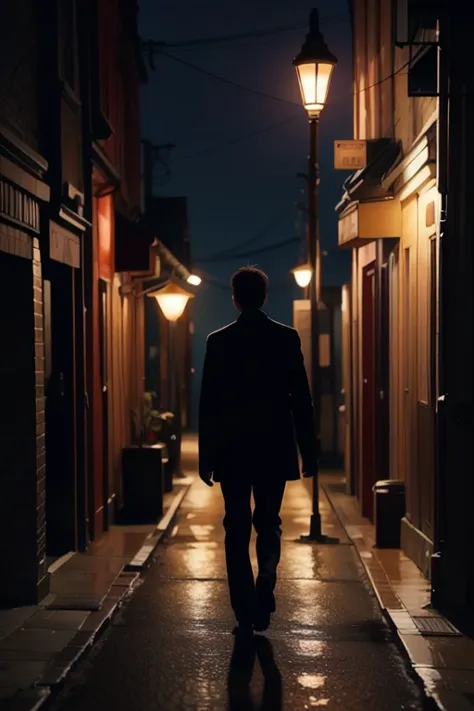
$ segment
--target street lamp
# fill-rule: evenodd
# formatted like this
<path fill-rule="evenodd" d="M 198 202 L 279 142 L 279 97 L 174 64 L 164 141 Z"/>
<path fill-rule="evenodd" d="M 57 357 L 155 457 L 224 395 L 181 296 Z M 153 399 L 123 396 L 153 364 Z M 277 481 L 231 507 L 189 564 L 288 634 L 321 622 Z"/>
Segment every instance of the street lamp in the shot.
<path fill-rule="evenodd" d="M 177 322 L 183 314 L 189 300 L 195 298 L 193 294 L 172 281 L 165 286 L 147 294 L 151 298 L 155 298 L 162 312 L 169 324 L 169 362 L 171 401 L 171 410 L 175 416 L 176 456 L 176 473 L 181 476 L 181 447 L 182 433 L 181 410 L 181 389 L 179 379 L 179 360 L 177 350 Z"/>
<path fill-rule="evenodd" d="M 171 282 L 162 288 L 148 293 L 148 296 L 155 298 L 165 317 L 171 323 L 175 323 L 182 316 L 188 301 L 195 296 L 175 283 Z"/>
<path fill-rule="evenodd" d="M 302 288 L 306 288 L 310 284 L 313 274 L 313 270 L 310 264 L 308 263 L 295 267 L 292 271 L 293 275 L 298 286 Z"/>
<path fill-rule="evenodd" d="M 327 47 L 319 28 L 319 17 L 317 9 L 312 9 L 310 16 L 310 25 L 308 34 L 300 52 L 293 61 L 297 73 L 303 104 L 308 114 L 310 129 L 310 154 L 308 160 L 308 206 L 307 229 L 307 250 L 308 268 L 305 274 L 307 279 L 309 270 L 315 277 L 309 290 L 311 323 L 311 380 L 315 417 L 315 425 L 319 452 L 320 445 L 321 404 L 319 354 L 319 306 L 321 302 L 321 282 L 318 203 L 318 162 L 317 158 L 319 117 L 327 101 L 330 83 L 337 60 Z M 331 542 L 328 538 L 322 534 L 319 507 L 319 499 L 318 476 L 313 477 L 313 510 L 311 519 L 309 536 L 302 537 L 308 541 Z"/>

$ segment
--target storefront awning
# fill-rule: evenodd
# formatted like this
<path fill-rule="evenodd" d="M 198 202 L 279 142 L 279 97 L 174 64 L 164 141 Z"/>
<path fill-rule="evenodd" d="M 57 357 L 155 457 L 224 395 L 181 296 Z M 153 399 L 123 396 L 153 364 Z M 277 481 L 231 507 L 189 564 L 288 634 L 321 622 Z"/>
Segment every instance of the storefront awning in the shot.
<path fill-rule="evenodd" d="M 399 199 L 388 199 L 351 203 L 339 214 L 338 231 L 338 246 L 344 248 L 352 248 L 362 246 L 376 239 L 385 238 L 399 238 L 401 234 L 401 205 Z"/>
<path fill-rule="evenodd" d="M 338 243 L 340 247 L 349 248 L 361 246 L 375 239 L 384 238 L 399 238 L 401 231 L 401 208 L 399 200 L 393 197 L 393 193 L 383 184 L 384 178 L 401 159 L 401 143 L 388 139 L 382 139 L 374 143 L 371 150 L 373 158 L 365 168 L 353 174 L 345 181 L 343 198 L 336 207 L 339 216 L 338 231 Z"/>

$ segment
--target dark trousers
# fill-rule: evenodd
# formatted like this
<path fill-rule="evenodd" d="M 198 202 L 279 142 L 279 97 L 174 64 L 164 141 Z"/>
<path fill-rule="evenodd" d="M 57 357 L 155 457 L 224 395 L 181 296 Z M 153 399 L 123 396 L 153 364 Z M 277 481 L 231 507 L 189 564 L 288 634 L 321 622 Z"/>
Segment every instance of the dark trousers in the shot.
<path fill-rule="evenodd" d="M 249 481 L 236 479 L 221 482 L 225 505 L 224 527 L 226 532 L 225 541 L 227 572 L 232 607 L 239 622 L 252 621 L 258 603 L 269 608 L 270 613 L 274 611 L 274 598 L 273 593 L 276 583 L 277 567 L 280 559 L 281 543 L 281 519 L 279 515 L 285 488 L 286 481 Z M 257 543 L 258 577 L 255 585 L 249 550 L 253 522 L 257 535 Z M 253 515 L 251 508 L 251 496 L 253 492 L 255 504 Z"/>

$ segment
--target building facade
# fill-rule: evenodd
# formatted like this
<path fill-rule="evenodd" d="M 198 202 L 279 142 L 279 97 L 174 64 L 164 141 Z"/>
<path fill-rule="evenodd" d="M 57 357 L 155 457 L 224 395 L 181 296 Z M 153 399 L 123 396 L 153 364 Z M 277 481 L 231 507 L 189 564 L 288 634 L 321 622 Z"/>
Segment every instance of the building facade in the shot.
<path fill-rule="evenodd" d="M 95 0 L 85 3 L 69 0 L 40 5 L 36 0 L 2 4 L 0 24 L 7 29 L 3 43 L 0 82 L 0 269 L 2 345 L 0 352 L 0 383 L 2 392 L 0 486 L 1 565 L 9 570 L 8 586 L 0 586 L 0 606 L 32 604 L 48 593 L 48 564 L 67 552 L 83 550 L 109 527 L 121 502 L 121 449 L 138 439 L 144 384 L 144 303 L 142 279 L 157 273 L 158 261 L 152 250 L 153 235 L 139 227 L 141 193 L 139 111 L 139 85 L 145 78 L 137 30 L 138 3 L 133 0 Z"/>
<path fill-rule="evenodd" d="M 344 349 L 346 405 L 346 466 L 352 492 L 357 496 L 363 515 L 373 520 L 373 485 L 377 480 L 402 479 L 406 487 L 406 514 L 402 523 L 402 547 L 428 577 L 434 542 L 434 497 L 436 474 L 436 414 L 438 391 L 439 258 L 440 246 L 440 196 L 437 183 L 437 142 L 438 102 L 425 78 L 430 75 L 425 67 L 417 78 L 417 62 L 432 58 L 430 43 L 417 50 L 397 38 L 400 20 L 395 2 L 388 0 L 355 0 L 351 3 L 354 49 L 354 139 L 367 141 L 367 166 L 344 182 L 344 193 L 338 206 L 340 247 L 352 249 L 352 278 L 344 299 Z M 431 41 L 437 26 L 430 21 L 423 29 L 425 41 Z"/>
<path fill-rule="evenodd" d="M 45 329 L 43 319 L 43 290 L 41 242 L 42 238 L 43 212 L 48 210 L 50 191 L 47 181 L 48 163 L 41 153 L 37 58 L 39 34 L 35 21 L 36 3 L 32 0 L 21 0 L 13 5 L 4 3 L 0 10 L 0 25 L 11 28 L 2 41 L 2 61 L 0 65 L 0 288 L 2 296 L 0 304 L 1 341 L 0 356 L 0 386 L 2 394 L 0 437 L 2 445 L 0 515 L 0 565 L 9 572 L 0 588 L 0 605 L 21 604 L 37 599 L 47 592 L 46 531 L 45 366 Z"/>

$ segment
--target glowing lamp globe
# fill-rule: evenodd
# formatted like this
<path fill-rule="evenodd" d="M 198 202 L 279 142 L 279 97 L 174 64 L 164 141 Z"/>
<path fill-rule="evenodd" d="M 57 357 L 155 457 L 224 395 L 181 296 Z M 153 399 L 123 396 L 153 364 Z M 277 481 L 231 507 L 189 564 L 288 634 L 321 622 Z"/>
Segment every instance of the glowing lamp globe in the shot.
<path fill-rule="evenodd" d="M 307 264 L 294 268 L 292 271 L 297 285 L 303 288 L 307 287 L 311 281 L 313 272 L 311 266 Z"/>
<path fill-rule="evenodd" d="M 202 280 L 198 275 L 194 274 L 190 274 L 187 278 L 186 282 L 194 286 L 198 286 L 201 284 Z"/>
<path fill-rule="evenodd" d="M 337 59 L 329 50 L 319 29 L 319 18 L 317 9 L 313 9 L 310 16 L 310 30 L 302 47 L 301 51 L 293 61 L 297 73 L 303 104 L 310 118 L 317 118 L 325 105 L 334 68 L 337 63 Z"/>
<path fill-rule="evenodd" d="M 154 292 L 152 292 L 147 296 L 155 298 L 165 317 L 168 321 L 173 322 L 177 321 L 183 314 L 189 300 L 195 296 L 178 285 L 171 282 L 162 288 Z"/>

